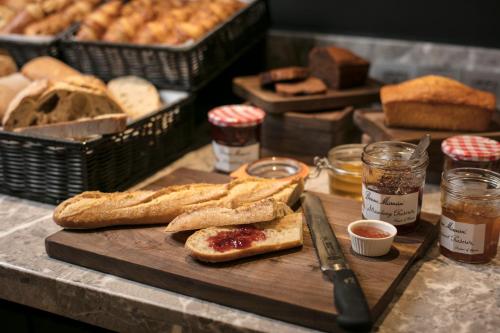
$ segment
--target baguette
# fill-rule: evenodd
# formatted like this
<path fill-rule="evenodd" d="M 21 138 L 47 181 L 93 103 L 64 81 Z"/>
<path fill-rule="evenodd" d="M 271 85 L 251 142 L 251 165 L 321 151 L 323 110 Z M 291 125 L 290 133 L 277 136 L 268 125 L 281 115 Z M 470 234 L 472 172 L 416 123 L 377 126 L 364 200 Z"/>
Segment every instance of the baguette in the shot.
<path fill-rule="evenodd" d="M 213 248 L 218 245 L 234 244 L 231 240 L 231 234 L 242 230 L 242 226 L 214 227 L 200 230 L 191 235 L 187 240 L 185 246 L 192 256 L 199 260 L 209 262 L 221 262 L 238 259 L 259 254 L 292 248 L 303 245 L 303 218 L 301 213 L 296 213 L 268 222 L 256 223 L 250 226 L 250 230 L 257 230 L 260 234 L 260 239 L 252 241 L 247 248 L 239 248 L 219 249 Z M 212 237 L 220 236 L 222 232 L 229 238 L 216 240 Z M 249 228 L 244 227 L 243 232 Z"/>
<path fill-rule="evenodd" d="M 117 193 L 85 192 L 63 202 L 55 209 L 53 218 L 56 223 L 65 228 L 95 228 L 118 225 L 163 224 L 167 223 L 177 216 L 184 212 L 184 206 L 204 201 L 217 199 L 227 194 L 227 185 L 197 184 L 191 185 L 173 186 L 157 191 L 138 191 Z"/>
<path fill-rule="evenodd" d="M 293 212 L 285 203 L 277 201 L 273 198 L 269 198 L 240 206 L 236 208 L 216 207 L 210 207 L 191 210 L 177 217 L 169 224 L 165 230 L 167 232 L 175 232 L 200 229 L 212 227 L 247 224 L 271 221 L 287 215 Z"/>
<path fill-rule="evenodd" d="M 250 178 L 242 180 L 235 180 L 228 184 L 199 184 L 176 186 L 171 186 L 158 191 L 137 191 L 117 193 L 85 192 L 63 202 L 55 209 L 53 218 L 56 223 L 65 228 L 95 228 L 118 225 L 161 224 L 166 224 L 185 212 L 213 207 L 233 209 L 249 203 L 269 198 L 285 203 L 291 206 L 297 201 L 303 189 L 303 184 L 300 178 L 289 180 L 274 180 Z"/>

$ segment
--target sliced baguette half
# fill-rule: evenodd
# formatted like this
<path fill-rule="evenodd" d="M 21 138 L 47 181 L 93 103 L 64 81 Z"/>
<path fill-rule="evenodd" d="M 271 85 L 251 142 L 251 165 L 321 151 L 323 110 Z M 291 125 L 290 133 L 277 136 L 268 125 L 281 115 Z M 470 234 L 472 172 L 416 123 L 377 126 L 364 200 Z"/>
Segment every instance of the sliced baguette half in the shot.
<path fill-rule="evenodd" d="M 233 260 L 250 256 L 301 246 L 303 243 L 303 217 L 301 213 L 294 213 L 272 221 L 252 224 L 252 226 L 263 232 L 266 235 L 264 240 L 253 241 L 249 247 L 241 249 L 232 249 L 222 252 L 216 250 L 210 246 L 209 238 L 223 232 L 230 232 L 238 229 L 242 226 L 213 227 L 197 231 L 187 239 L 185 246 L 190 252 L 191 256 L 199 260 L 209 262 L 220 262 Z"/>
<path fill-rule="evenodd" d="M 212 227 L 255 223 L 271 221 L 275 219 L 280 218 L 293 212 L 287 205 L 272 198 L 268 198 L 240 206 L 236 208 L 218 207 L 209 207 L 197 209 L 185 212 L 177 217 L 169 224 L 165 230 L 167 232 L 176 232 L 190 230 L 194 230 Z"/>

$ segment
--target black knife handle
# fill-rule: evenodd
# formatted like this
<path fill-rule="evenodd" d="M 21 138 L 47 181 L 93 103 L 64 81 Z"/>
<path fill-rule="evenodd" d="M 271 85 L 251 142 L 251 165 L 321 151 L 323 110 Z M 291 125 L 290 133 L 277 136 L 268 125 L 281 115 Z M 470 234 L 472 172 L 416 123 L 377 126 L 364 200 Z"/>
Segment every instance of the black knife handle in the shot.
<path fill-rule="evenodd" d="M 348 269 L 345 269 L 334 272 L 333 276 L 334 290 L 334 298 L 336 307 L 339 313 L 337 317 L 337 324 L 341 327 L 347 330 L 358 331 L 369 331 L 373 325 L 369 308 L 362 290 L 357 279 L 352 270 Z"/>

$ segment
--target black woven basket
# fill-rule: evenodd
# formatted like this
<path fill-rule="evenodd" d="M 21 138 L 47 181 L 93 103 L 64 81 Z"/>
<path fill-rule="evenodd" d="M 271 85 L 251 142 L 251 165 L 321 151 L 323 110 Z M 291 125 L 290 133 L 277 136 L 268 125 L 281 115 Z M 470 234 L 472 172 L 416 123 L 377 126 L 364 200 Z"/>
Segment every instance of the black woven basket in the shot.
<path fill-rule="evenodd" d="M 95 75 L 105 80 L 109 80 L 115 77 L 127 75 L 134 75 L 146 78 L 159 87 L 183 90 L 197 90 L 221 72 L 263 37 L 267 29 L 269 21 L 265 0 L 254 0 L 225 23 L 210 33 L 204 38 L 189 46 L 177 47 L 172 47 L 157 45 L 152 46 L 94 41 L 78 41 L 74 39 L 74 28 L 67 32 L 59 42 L 59 50 L 62 60 L 82 72 Z"/>
<path fill-rule="evenodd" d="M 33 58 L 46 55 L 56 57 L 58 56 L 57 42 L 58 38 L 50 36 L 28 36 L 12 34 L 10 35 L 0 35 L 0 49 L 6 50 L 15 60 L 18 66 L 21 66 Z"/>
<path fill-rule="evenodd" d="M 97 190 L 108 192 L 123 190 L 153 173 L 186 152 L 193 140 L 193 119 L 194 113 L 192 99 L 184 99 L 128 126 L 127 130 L 119 134 L 107 136 L 85 142 L 41 138 L 8 132 L 0 131 L 0 192 L 6 194 L 52 204 L 56 204 L 70 197 L 87 190 Z"/>

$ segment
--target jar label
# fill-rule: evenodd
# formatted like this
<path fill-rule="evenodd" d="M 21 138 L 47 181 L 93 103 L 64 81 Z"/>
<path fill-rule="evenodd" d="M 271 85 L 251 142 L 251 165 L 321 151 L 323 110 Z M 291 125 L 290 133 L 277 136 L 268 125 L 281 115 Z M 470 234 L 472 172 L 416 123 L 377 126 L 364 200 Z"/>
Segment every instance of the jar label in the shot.
<path fill-rule="evenodd" d="M 453 252 L 471 255 L 484 254 L 484 248 L 486 224 L 470 224 L 457 222 L 443 215 L 440 222 L 440 245 Z"/>
<path fill-rule="evenodd" d="M 222 171 L 229 172 L 233 171 L 243 164 L 251 162 L 257 160 L 259 157 L 259 143 L 254 144 L 246 146 L 238 147 L 234 147 L 222 145 L 212 140 L 213 149 L 216 161 L 215 165 L 216 169 Z"/>
<path fill-rule="evenodd" d="M 364 218 L 380 220 L 396 225 L 402 225 L 415 222 L 418 214 L 419 192 L 401 195 L 389 195 L 377 193 L 366 188 L 364 184 L 362 186 L 362 213 Z"/>

